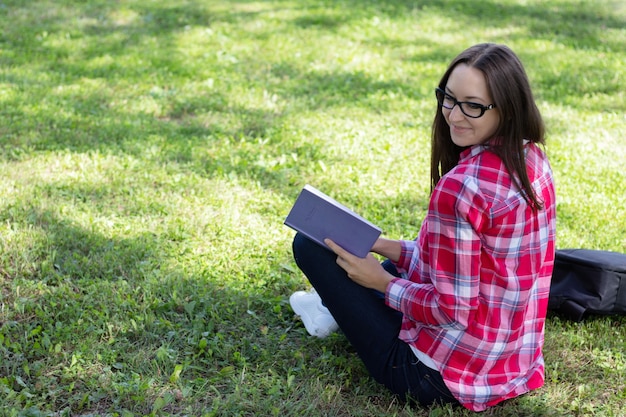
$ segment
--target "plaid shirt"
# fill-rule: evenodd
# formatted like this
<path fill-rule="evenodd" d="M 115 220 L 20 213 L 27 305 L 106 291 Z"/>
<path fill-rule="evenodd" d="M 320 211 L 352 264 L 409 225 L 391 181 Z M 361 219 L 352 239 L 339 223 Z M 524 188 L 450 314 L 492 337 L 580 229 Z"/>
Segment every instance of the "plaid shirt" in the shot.
<path fill-rule="evenodd" d="M 543 151 L 536 144 L 526 144 L 527 173 L 544 208 L 533 212 L 513 183 L 500 158 L 483 145 L 477 145 L 463 151 L 458 165 L 440 179 L 432 194 L 426 218 L 415 241 L 402 241 L 402 253 L 396 265 L 405 279 L 395 279 L 387 286 L 386 303 L 404 315 L 400 338 L 433 360 L 452 394 L 468 409 L 481 411 L 502 401 L 541 387 L 544 382 L 544 364 L 542 352 L 545 319 L 555 250 L 555 193 L 550 165 Z"/>

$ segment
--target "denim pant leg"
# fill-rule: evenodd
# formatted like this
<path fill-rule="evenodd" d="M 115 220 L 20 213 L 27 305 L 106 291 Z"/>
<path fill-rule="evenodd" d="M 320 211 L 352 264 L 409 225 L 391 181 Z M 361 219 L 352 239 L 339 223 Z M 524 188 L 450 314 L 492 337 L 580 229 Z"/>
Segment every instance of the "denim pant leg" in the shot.
<path fill-rule="evenodd" d="M 297 233 L 293 243 L 294 258 L 298 266 L 307 277 L 337 322 L 342 331 L 357 353 L 374 379 L 388 388 L 402 400 L 409 399 L 424 405 L 429 405 L 434 402 L 455 402 L 438 372 L 429 368 L 418 361 L 409 346 L 398 338 L 402 320 L 402 314 L 386 305 L 383 294 L 357 284 L 348 278 L 344 270 L 335 263 L 337 257 L 334 253 Z M 382 266 L 397 277 L 398 273 L 391 262 L 385 261 Z"/>

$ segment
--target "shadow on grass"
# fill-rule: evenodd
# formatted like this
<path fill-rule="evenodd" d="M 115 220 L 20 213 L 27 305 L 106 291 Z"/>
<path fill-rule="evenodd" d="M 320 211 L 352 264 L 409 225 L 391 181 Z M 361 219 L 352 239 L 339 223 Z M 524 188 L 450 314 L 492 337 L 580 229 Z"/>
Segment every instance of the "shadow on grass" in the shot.
<path fill-rule="evenodd" d="M 2 114 L 10 122 L 0 132 L 6 139 L 3 156 L 19 155 L 20 151 L 67 149 L 80 152 L 88 150 L 140 153 L 156 135 L 168 138 L 168 142 L 185 140 L 199 147 L 220 137 L 241 138 L 264 138 L 282 128 L 286 113 L 243 107 L 234 103 L 225 91 L 206 89 L 194 96 L 167 89 L 168 77 L 198 77 L 188 66 L 188 58 L 181 55 L 175 37 L 190 27 L 211 27 L 217 23 L 241 24 L 257 18 L 260 13 L 279 10 L 282 5 L 253 12 L 244 11 L 247 1 L 234 1 L 231 8 L 212 9 L 210 2 L 190 1 L 176 5 L 166 3 L 132 4 L 124 9 L 107 2 L 72 4 L 72 8 L 54 7 L 45 2 L 34 3 L 27 9 L 9 3 L 3 13 L 14 18 L 6 29 L 3 42 L 8 53 L 1 60 L 10 65 L 29 68 L 21 74 L 1 76 L 6 82 L 24 89 L 37 85 L 28 96 L 43 103 L 38 107 L 24 108 L 23 97 L 6 100 Z M 451 18 L 462 28 L 463 24 L 490 27 L 523 26 L 523 35 L 598 52 L 623 50 L 626 46 L 617 38 L 612 45 L 599 35 L 607 29 L 622 29 L 626 23 L 623 17 L 607 14 L 589 2 L 573 5 L 556 2 L 543 7 L 508 4 L 492 1 L 402 1 L 342 0 L 325 9 L 316 2 L 298 2 L 298 16 L 291 22 L 294 26 L 304 28 L 317 27 L 331 32 L 354 20 L 383 15 L 396 19 L 428 12 Z M 379 92 L 400 92 L 409 98 L 422 98 L 419 87 L 404 80 L 378 81 L 361 72 L 305 72 L 286 63 L 269 63 L 266 85 L 288 100 L 299 102 L 290 112 L 346 106 L 364 106 L 383 113 L 385 104 L 375 98 Z M 157 100 L 161 114 L 110 105 L 117 99 L 118 84 L 153 78 L 157 90 L 139 92 L 126 100 Z M 431 52 L 407 58 L 444 64 L 451 58 L 448 46 L 425 38 Z M 250 68 L 257 68 L 258 57 L 247 57 L 236 63 L 223 62 L 223 71 L 241 72 L 249 78 L 257 76 Z M 248 173 L 257 155 L 251 153 L 238 156 L 245 161 L 243 169 L 224 161 L 215 161 L 208 167 L 221 166 L 240 175 Z M 62 92 L 91 79 L 100 84 L 92 92 L 66 93 Z M 160 155 L 164 162 L 190 159 L 184 154 L 171 149 Z M 294 145 L 284 143 L 267 152 L 298 153 Z M 273 176 L 272 172 L 261 170 L 254 176 L 262 181 Z M 392 45 L 398 41 L 382 37 L 372 41 Z M 598 87 L 591 85 L 580 94 L 592 94 Z M 270 27 L 263 32 L 267 36 L 276 36 L 277 32 Z M 541 81 L 542 85 L 550 86 L 554 80 L 548 77 Z"/>
<path fill-rule="evenodd" d="M 303 369 L 304 358 L 293 354 L 302 348 L 301 343 L 286 341 L 286 335 L 294 326 L 294 318 L 282 295 L 276 295 L 271 289 L 243 292 L 220 283 L 219 271 L 204 269 L 189 273 L 178 270 L 171 260 L 177 249 L 167 242 L 167 237 L 158 237 L 150 233 L 137 233 L 133 237 L 113 239 L 79 226 L 51 211 L 27 204 L 8 208 L 0 213 L 0 221 L 10 223 L 15 230 L 28 229 L 30 239 L 5 245 L 0 259 L 0 279 L 2 283 L 2 305 L 12 306 L 0 315 L 0 385 L 8 405 L 26 403 L 38 405 L 44 410 L 71 410 L 70 414 L 119 410 L 123 409 L 144 414 L 151 413 L 155 402 L 168 389 L 175 393 L 177 387 L 172 378 L 183 370 L 186 388 L 200 393 L 184 406 L 211 408 L 214 399 L 225 398 L 237 391 L 240 372 L 269 363 L 274 364 L 271 371 L 281 376 L 272 383 L 281 384 L 292 369 Z M 14 277 L 18 280 L 12 292 L 7 292 Z"/>

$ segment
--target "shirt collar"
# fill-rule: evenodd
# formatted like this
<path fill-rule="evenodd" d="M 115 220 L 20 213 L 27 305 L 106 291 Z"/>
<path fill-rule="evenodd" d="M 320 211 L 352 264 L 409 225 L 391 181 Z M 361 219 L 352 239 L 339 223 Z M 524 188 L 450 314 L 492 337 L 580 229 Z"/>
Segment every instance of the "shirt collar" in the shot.
<path fill-rule="evenodd" d="M 465 160 L 473 157 L 479 154 L 489 147 L 498 145 L 498 141 L 495 137 L 480 144 L 470 146 L 462 151 L 459 156 L 459 163 Z M 531 143 L 529 139 L 524 139 L 523 144 L 526 152 L 527 144 Z"/>
<path fill-rule="evenodd" d="M 498 144 L 494 139 L 491 139 L 481 144 L 473 145 L 465 149 L 460 153 L 459 158 L 459 163 L 463 162 L 471 158 L 472 158 L 481 153 L 491 145 Z M 524 148 L 524 152 L 527 153 L 527 145 L 531 142 L 527 139 L 523 139 Z"/>
<path fill-rule="evenodd" d="M 459 163 L 467 160 L 474 157 L 479 154 L 483 152 L 486 148 L 484 144 L 476 144 L 478 145 L 473 145 L 465 149 L 460 153 L 459 158 Z"/>

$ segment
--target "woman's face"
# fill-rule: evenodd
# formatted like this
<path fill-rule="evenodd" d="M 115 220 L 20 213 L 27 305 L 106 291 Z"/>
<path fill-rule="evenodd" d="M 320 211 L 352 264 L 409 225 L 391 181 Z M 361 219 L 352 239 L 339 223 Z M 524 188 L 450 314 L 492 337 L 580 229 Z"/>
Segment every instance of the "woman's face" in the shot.
<path fill-rule="evenodd" d="M 451 139 L 457 146 L 464 147 L 480 144 L 491 138 L 499 125 L 500 115 L 497 108 L 486 110 L 480 118 L 472 118 L 465 115 L 458 104 L 451 109 L 442 107 L 443 115 L 450 128 Z M 445 90 L 447 94 L 460 102 L 471 102 L 486 106 L 493 104 L 483 73 L 476 69 L 465 64 L 459 64 L 454 68 L 449 77 Z M 464 104 L 466 112 L 469 106 Z"/>

